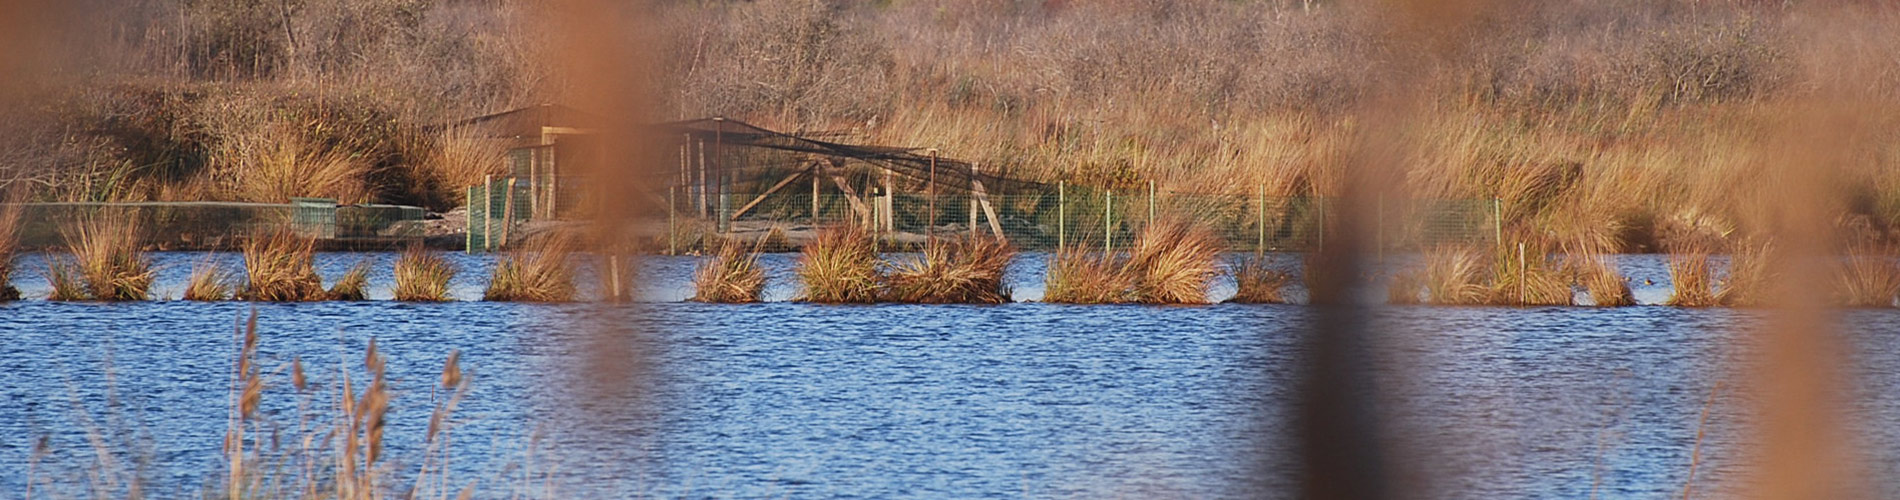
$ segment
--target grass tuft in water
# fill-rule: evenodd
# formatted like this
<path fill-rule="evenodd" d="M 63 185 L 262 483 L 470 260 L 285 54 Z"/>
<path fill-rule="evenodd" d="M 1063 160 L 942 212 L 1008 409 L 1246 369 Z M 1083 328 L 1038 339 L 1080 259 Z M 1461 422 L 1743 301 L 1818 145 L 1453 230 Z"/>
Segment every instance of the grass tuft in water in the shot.
<path fill-rule="evenodd" d="M 148 299 L 154 276 L 151 264 L 140 251 L 140 228 L 135 217 L 123 215 L 104 215 L 79 222 L 66 236 L 72 260 L 54 263 L 54 267 L 66 267 L 53 274 L 65 274 L 66 288 L 71 288 L 71 280 L 76 279 L 83 292 L 79 294 L 82 298 L 74 298 L 70 290 L 60 291 L 62 283 L 55 283 L 54 287 L 61 300 L 131 301 Z M 56 277 L 49 274 L 49 280 Z"/>
<path fill-rule="evenodd" d="M 799 300 L 816 303 L 873 303 L 879 298 L 883 279 L 879 268 L 882 263 L 877 254 L 874 242 L 863 230 L 854 226 L 839 226 L 820 230 L 814 239 L 803 249 L 797 274 L 804 285 L 804 291 Z"/>
<path fill-rule="evenodd" d="M 0 303 L 21 299 L 19 289 L 13 285 L 12 277 L 19 248 L 20 209 L 18 203 L 7 203 L 0 206 Z"/>
<path fill-rule="evenodd" d="M 1669 256 L 1668 268 L 1673 289 L 1672 295 L 1664 304 L 1679 307 L 1712 307 L 1720 304 L 1714 292 L 1712 270 L 1709 261 L 1709 254 L 1704 250 L 1690 249 L 1680 252 L 1672 252 Z"/>
<path fill-rule="evenodd" d="M 1850 250 L 1849 254 L 1841 260 L 1836 272 L 1836 302 L 1844 307 L 1865 308 L 1885 308 L 1895 306 L 1896 296 L 1900 296 L 1900 270 L 1890 253 L 1874 247 L 1863 247 Z"/>
<path fill-rule="evenodd" d="M 940 241 L 926 248 L 922 257 L 899 264 L 889 278 L 884 298 L 892 302 L 942 304 L 958 303 L 973 304 L 997 304 L 1010 302 L 1010 290 L 1004 279 L 1006 271 L 1016 252 L 1006 241 L 992 237 L 963 237 Z"/>
<path fill-rule="evenodd" d="M 237 297 L 242 300 L 269 302 L 305 302 L 326 300 L 330 295 L 323 289 L 321 278 L 315 271 L 314 260 L 315 240 L 287 231 L 273 231 L 253 236 L 243 244 L 242 252 L 245 263 L 245 283 Z"/>
<path fill-rule="evenodd" d="M 364 259 L 354 266 L 335 282 L 328 292 L 328 299 L 339 301 L 362 301 L 367 299 L 366 287 L 367 288 L 368 275 L 372 268 L 370 260 Z"/>
<path fill-rule="evenodd" d="M 1132 280 L 1122 272 L 1120 264 L 1114 255 L 1089 252 L 1078 246 L 1072 246 L 1058 251 L 1050 258 L 1045 285 L 1044 301 L 1052 303 L 1093 304 L 1125 303 L 1134 301 Z"/>
<path fill-rule="evenodd" d="M 1225 302 L 1249 304 L 1271 304 L 1286 303 L 1282 292 L 1283 288 L 1293 280 L 1291 274 L 1274 268 L 1265 257 L 1250 257 L 1241 258 L 1230 263 L 1229 270 L 1236 282 L 1237 288 L 1236 294 Z M 1415 285 L 1412 290 L 1415 301 L 1417 289 Z"/>
<path fill-rule="evenodd" d="M 1433 249 L 1424 255 L 1425 265 L 1422 277 L 1426 291 L 1428 303 L 1440 305 L 1477 305 L 1489 303 L 1492 297 L 1492 287 L 1487 284 L 1489 273 L 1485 266 L 1484 257 L 1479 251 L 1466 247 L 1447 246 Z"/>
<path fill-rule="evenodd" d="M 1730 256 L 1727 277 L 1717 295 L 1718 302 L 1723 306 L 1736 307 L 1758 307 L 1764 305 L 1768 288 L 1775 278 L 1770 266 L 1777 253 L 1773 243 L 1766 241 L 1742 243 Z"/>
<path fill-rule="evenodd" d="M 1196 304 L 1207 303 L 1207 289 L 1212 280 L 1220 274 L 1219 257 L 1223 249 L 1220 237 L 1210 229 L 1182 218 L 1169 218 L 1146 225 L 1135 239 L 1125 271 L 1134 277 L 1138 302 L 1154 304 Z"/>
<path fill-rule="evenodd" d="M 195 265 L 187 286 L 181 299 L 189 301 L 222 301 L 233 297 L 234 287 L 231 283 L 237 279 L 235 273 L 224 268 L 214 260 L 204 259 Z"/>
<path fill-rule="evenodd" d="M 507 252 L 497 264 L 483 300 L 502 302 L 572 302 L 576 292 L 572 271 L 568 259 L 573 244 L 567 237 L 550 236 L 532 240 Z"/>
<path fill-rule="evenodd" d="M 449 300 L 449 283 L 459 271 L 457 267 L 445 259 L 438 253 L 419 246 L 410 246 L 402 255 L 395 264 L 393 272 L 395 282 L 394 299 L 398 301 L 421 302 L 441 302 Z"/>
<path fill-rule="evenodd" d="M 695 294 L 690 300 L 698 302 L 717 303 L 753 303 L 761 300 L 766 280 L 765 272 L 758 264 L 758 253 L 748 250 L 744 244 L 734 241 L 724 241 L 709 258 L 703 261 L 694 274 Z"/>

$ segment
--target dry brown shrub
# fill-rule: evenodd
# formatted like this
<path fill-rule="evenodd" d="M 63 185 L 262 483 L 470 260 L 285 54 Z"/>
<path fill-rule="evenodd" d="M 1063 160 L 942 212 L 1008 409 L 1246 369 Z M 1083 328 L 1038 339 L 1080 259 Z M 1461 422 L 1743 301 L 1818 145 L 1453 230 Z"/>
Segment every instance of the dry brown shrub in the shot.
<path fill-rule="evenodd" d="M 86 297 L 91 300 L 108 301 L 147 300 L 154 275 L 151 264 L 141 251 L 141 229 L 138 216 L 127 213 L 97 215 L 85 220 L 78 221 L 66 237 L 74 271 L 83 284 Z"/>
<path fill-rule="evenodd" d="M 1208 302 L 1206 295 L 1209 284 L 1221 271 L 1218 260 L 1223 248 L 1222 240 L 1212 230 L 1183 218 L 1168 218 L 1146 225 L 1136 237 L 1125 265 L 1127 273 L 1134 277 L 1135 292 L 1138 302 L 1160 304 L 1195 304 Z"/>
<path fill-rule="evenodd" d="M 885 300 L 896 302 L 944 304 L 951 303 L 997 304 L 1010 302 L 1010 290 L 1004 278 L 1016 251 L 1005 241 L 992 237 L 961 237 L 953 239 L 940 240 L 925 249 L 921 258 L 900 262 L 890 274 L 884 293 Z"/>
<path fill-rule="evenodd" d="M 1228 303 L 1254 304 L 1277 304 L 1286 302 L 1283 292 L 1284 287 L 1293 281 L 1291 274 L 1273 267 L 1268 259 L 1263 256 L 1249 256 L 1232 261 L 1228 267 L 1229 273 L 1234 277 L 1237 288 L 1235 295 L 1227 300 Z"/>
<path fill-rule="evenodd" d="M 729 240 L 722 243 L 708 259 L 703 261 L 694 274 L 695 294 L 690 300 L 698 302 L 717 303 L 751 303 L 760 302 L 766 281 L 765 272 L 757 265 L 758 253 L 748 250 L 744 244 Z"/>
<path fill-rule="evenodd" d="M 393 272 L 395 283 L 394 300 L 417 302 L 441 302 L 450 300 L 449 293 L 449 283 L 460 269 L 437 253 L 417 245 L 406 249 L 396 263 Z"/>
<path fill-rule="evenodd" d="M 1045 284 L 1044 302 L 1079 304 L 1110 304 L 1131 302 L 1135 300 L 1133 278 L 1125 273 L 1123 264 L 1113 255 L 1090 252 L 1079 246 L 1071 246 L 1060 250 L 1050 257 Z"/>
<path fill-rule="evenodd" d="M 488 287 L 484 293 L 484 300 L 503 302 L 572 302 L 576 292 L 571 265 L 567 260 L 575 244 L 569 237 L 551 236 L 531 239 L 524 244 L 509 250 L 497 264 Z"/>
<path fill-rule="evenodd" d="M 802 251 L 797 273 L 804 287 L 800 300 L 817 303 L 874 303 L 880 296 L 884 279 L 879 269 L 882 263 L 878 256 L 874 242 L 868 234 L 856 226 L 838 226 L 820 230 L 812 242 L 808 243 Z"/>
<path fill-rule="evenodd" d="M 322 288 L 322 280 L 314 268 L 315 240 L 286 230 L 277 230 L 254 235 L 244 242 L 242 249 L 245 265 L 244 285 L 239 291 L 237 297 L 242 300 L 272 302 L 305 302 L 326 300 L 330 295 Z"/>

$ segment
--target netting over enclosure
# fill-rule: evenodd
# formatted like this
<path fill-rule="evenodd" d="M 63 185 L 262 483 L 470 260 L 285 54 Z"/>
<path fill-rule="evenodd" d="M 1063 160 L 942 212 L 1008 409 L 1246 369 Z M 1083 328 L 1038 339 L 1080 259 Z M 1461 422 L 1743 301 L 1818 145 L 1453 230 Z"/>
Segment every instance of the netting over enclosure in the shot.
<path fill-rule="evenodd" d="M 297 203 L 279 204 L 226 202 L 33 203 L 16 205 L 21 212 L 20 236 L 22 244 L 30 248 L 54 248 L 66 245 L 68 236 L 79 224 L 103 218 L 125 218 L 137 221 L 142 238 L 151 246 L 161 249 L 217 249 L 234 247 L 242 238 L 267 230 L 289 230 L 311 238 L 342 245 L 386 245 L 418 240 L 423 236 L 421 223 L 425 212 L 419 207 L 387 205 L 338 206 L 332 200 L 299 199 Z"/>
<path fill-rule="evenodd" d="M 1108 249 L 1124 248 L 1146 224 L 1165 217 L 1186 218 L 1220 233 L 1235 251 L 1311 251 L 1323 248 L 1339 200 L 1313 197 L 1271 197 L 1260 191 L 1201 193 L 1159 191 L 1153 188 L 1113 189 L 1041 182 L 1011 176 L 1008 166 L 990 166 L 944 157 L 935 151 L 917 148 L 847 144 L 834 140 L 838 133 L 782 133 L 731 119 L 710 118 L 653 125 L 644 131 L 673 139 L 677 160 L 654 183 L 668 186 L 654 205 L 665 204 L 666 225 L 656 247 L 673 252 L 703 251 L 707 234 L 747 237 L 748 233 L 798 231 L 826 225 L 855 224 L 872 230 L 900 245 L 938 236 L 978 233 L 1001 235 L 1021 249 L 1045 250 L 1077 245 Z M 505 245 L 521 221 L 585 217 L 587 200 L 568 163 L 589 159 L 586 139 L 512 149 L 506 175 L 469 188 L 469 250 L 491 250 Z M 1378 248 L 1415 248 L 1443 243 L 1491 241 L 1498 232 L 1497 207 L 1492 200 L 1378 200 L 1373 210 L 1379 220 Z"/>

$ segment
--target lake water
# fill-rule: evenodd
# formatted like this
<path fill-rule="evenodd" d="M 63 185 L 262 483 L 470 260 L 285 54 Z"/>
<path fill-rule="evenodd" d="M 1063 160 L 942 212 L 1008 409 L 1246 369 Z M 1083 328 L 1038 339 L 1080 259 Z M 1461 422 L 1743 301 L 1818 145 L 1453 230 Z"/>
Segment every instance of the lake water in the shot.
<path fill-rule="evenodd" d="M 764 305 L 711 305 L 677 302 L 690 294 L 691 257 L 657 257 L 643 261 L 647 304 L 360 303 L 257 304 L 266 371 L 302 359 L 319 394 L 335 390 L 341 369 L 362 381 L 361 359 L 371 336 L 388 360 L 394 399 L 387 433 L 389 475 L 401 483 L 418 469 L 441 364 L 457 349 L 473 388 L 455 412 L 449 483 L 477 482 L 478 498 L 538 497 L 986 497 L 1290 497 L 1297 469 L 1286 434 L 1303 336 L 1316 310 L 1299 305 L 1071 306 L 1023 302 L 998 306 L 822 306 L 792 303 L 791 256 L 765 256 L 775 282 Z M 1705 405 L 1719 380 L 1736 380 L 1756 312 L 1643 306 L 1617 309 L 1385 307 L 1368 312 L 1378 343 L 1366 365 L 1377 373 L 1400 470 L 1425 498 L 1680 497 L 1703 410 L 1710 412 L 1693 485 L 1699 496 L 1733 494 L 1747 472 L 1746 395 L 1730 386 Z M 199 496 L 221 478 L 235 328 L 253 304 L 165 301 L 119 304 L 56 303 L 33 299 L 0 306 L 0 491 L 49 490 L 87 497 L 88 472 L 116 466 L 153 498 Z M 1855 311 L 1841 319 L 1856 350 L 1853 418 L 1871 477 L 1900 477 L 1900 369 L 1900 311 Z M 294 446 L 300 402 L 284 371 L 275 371 L 264 407 L 282 446 Z M 1625 256 L 1618 260 L 1645 304 L 1668 296 L 1667 273 L 1659 256 Z M 319 270 L 333 278 L 363 257 L 378 261 L 371 297 L 387 299 L 393 254 L 321 254 Z M 163 252 L 157 294 L 176 297 L 195 262 L 234 256 Z M 456 255 L 465 270 L 453 288 L 458 299 L 478 299 L 492 259 Z M 1011 271 L 1018 301 L 1040 298 L 1041 255 L 1024 255 Z M 583 360 L 627 355 L 602 345 L 633 346 L 647 370 L 594 370 Z M 15 278 L 30 298 L 45 295 L 40 258 L 29 255 Z M 1889 479 L 1876 496 L 1900 496 Z"/>

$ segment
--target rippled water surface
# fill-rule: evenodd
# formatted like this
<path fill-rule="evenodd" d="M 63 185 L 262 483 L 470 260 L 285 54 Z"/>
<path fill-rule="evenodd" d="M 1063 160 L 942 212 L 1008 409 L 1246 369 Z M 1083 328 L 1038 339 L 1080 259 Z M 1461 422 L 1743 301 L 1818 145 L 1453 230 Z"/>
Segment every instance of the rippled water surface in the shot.
<path fill-rule="evenodd" d="M 477 480 L 483 498 L 522 492 L 561 497 L 1288 497 L 1297 469 L 1287 437 L 1300 343 L 1315 310 L 1298 305 L 1161 307 L 1040 305 L 1040 256 L 1030 255 L 1011 270 L 1019 303 L 997 306 L 816 306 L 791 302 L 790 256 L 767 256 L 775 282 L 765 304 L 731 306 L 684 303 L 693 259 L 660 257 L 645 262 L 648 303 L 636 305 L 404 304 L 389 301 L 257 305 L 266 370 L 302 359 L 319 393 L 335 390 L 342 369 L 361 381 L 361 357 L 371 337 L 388 360 L 395 397 L 387 434 L 392 478 L 416 470 L 439 371 L 451 350 L 460 350 L 474 389 L 457 409 L 450 468 L 454 484 Z M 1735 380 L 1756 313 L 1643 306 L 1617 309 L 1387 307 L 1370 312 L 1378 344 L 1363 362 L 1377 374 L 1399 473 L 1431 498 L 1680 497 L 1703 413 L 1709 411 L 1694 488 L 1713 495 L 1736 492 L 1746 471 L 1745 394 L 1720 380 Z M 253 306 L 236 303 L 67 304 L 31 299 L 0 307 L 0 492 L 36 487 L 82 494 L 102 449 L 158 498 L 198 496 L 221 477 L 235 327 Z M 1856 311 L 1841 318 L 1857 352 L 1853 414 L 1872 477 L 1899 477 L 1900 387 L 1900 312 Z M 1634 255 L 1621 260 L 1643 303 L 1659 303 L 1669 292 L 1660 259 Z M 282 371 L 274 371 L 266 409 L 281 436 L 297 436 L 298 397 Z M 325 276 L 336 276 L 363 257 L 379 262 L 371 298 L 388 298 L 390 254 L 324 254 L 318 261 Z M 177 296 L 194 262 L 233 255 L 160 254 L 159 296 Z M 453 288 L 460 299 L 478 299 L 491 260 L 457 255 L 465 271 Z M 591 370 L 585 359 L 629 355 L 606 347 L 628 343 L 647 355 L 644 371 Z M 30 256 L 15 278 L 29 296 L 44 296 L 39 259 Z M 626 326 L 604 343 L 599 324 Z"/>

